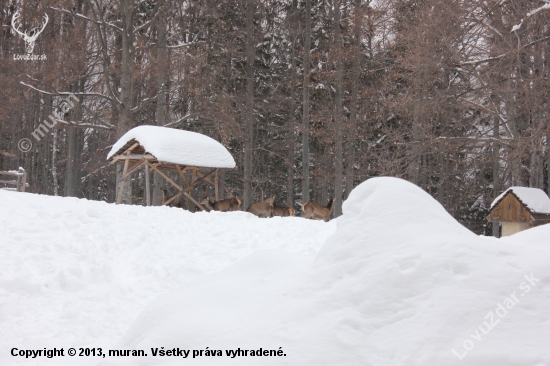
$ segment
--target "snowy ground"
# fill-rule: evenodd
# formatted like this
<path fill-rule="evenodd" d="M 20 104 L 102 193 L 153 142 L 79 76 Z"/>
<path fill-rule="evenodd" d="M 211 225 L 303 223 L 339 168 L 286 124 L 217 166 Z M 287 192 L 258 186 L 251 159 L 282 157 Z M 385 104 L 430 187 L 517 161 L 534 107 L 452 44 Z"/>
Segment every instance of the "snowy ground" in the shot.
<path fill-rule="evenodd" d="M 97 363 L 93 358 L 66 358 L 28 360 L 12 357 L 9 351 L 14 347 L 23 349 L 102 347 L 106 349 L 116 343 L 137 316 L 152 299 L 189 281 L 221 269 L 259 250 L 276 248 L 310 257 L 316 254 L 324 241 L 335 229 L 335 224 L 294 218 L 259 219 L 245 212 L 217 213 L 190 213 L 181 209 L 162 207 L 117 206 L 100 202 L 29 194 L 0 190 L 0 365 L 22 364 L 27 365 L 47 364 L 53 365 Z"/>
<path fill-rule="evenodd" d="M 107 349 L 145 350 L 148 358 L 100 358 L 100 365 L 177 365 L 187 363 L 197 365 L 358 365 L 398 365 L 539 366 L 550 364 L 550 225 L 532 229 L 501 240 L 476 236 L 456 222 L 437 202 L 416 186 L 395 178 L 374 178 L 356 188 L 344 205 L 344 216 L 328 224 L 295 218 L 257 219 L 245 213 L 190 214 L 177 209 L 116 206 L 96 202 L 0 192 L 4 210 L 0 211 L 0 269 L 8 268 L 0 273 L 0 364 L 13 364 L 16 360 L 8 354 L 11 347 L 103 347 Z M 240 356 L 233 359 L 225 355 L 227 350 L 260 350 L 281 350 L 284 355 L 275 357 Z M 19 360 L 23 364 L 84 364 L 98 359 L 64 357 L 53 362 Z M 152 356 L 152 348 L 191 350 L 189 358 Z M 206 351 L 220 350 L 224 356 L 206 356 Z M 204 355 L 193 358 L 192 351 L 203 351 Z"/>

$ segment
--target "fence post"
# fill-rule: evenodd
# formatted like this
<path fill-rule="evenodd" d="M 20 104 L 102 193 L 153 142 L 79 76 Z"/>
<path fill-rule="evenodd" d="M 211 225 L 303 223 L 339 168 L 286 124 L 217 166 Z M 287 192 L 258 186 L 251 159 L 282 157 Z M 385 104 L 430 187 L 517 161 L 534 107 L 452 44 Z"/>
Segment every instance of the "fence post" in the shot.
<path fill-rule="evenodd" d="M 21 176 L 19 175 L 17 175 L 16 186 L 16 190 L 20 192 L 21 182 Z"/>
<path fill-rule="evenodd" d="M 21 178 L 21 188 L 20 192 L 25 192 L 26 186 L 27 175 L 26 171 L 23 171 L 23 174 Z"/>

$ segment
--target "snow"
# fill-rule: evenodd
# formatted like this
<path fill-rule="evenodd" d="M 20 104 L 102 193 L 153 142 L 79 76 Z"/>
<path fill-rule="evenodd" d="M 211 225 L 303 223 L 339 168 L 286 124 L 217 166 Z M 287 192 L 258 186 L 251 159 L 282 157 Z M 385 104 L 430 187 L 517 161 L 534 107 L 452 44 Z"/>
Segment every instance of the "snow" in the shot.
<path fill-rule="evenodd" d="M 326 238 L 334 232 L 335 224 L 293 217 L 260 219 L 246 212 L 231 212 L 191 213 L 178 208 L 117 205 L 81 199 L 55 197 L 0 190 L 0 365 L 74 365 L 97 364 L 98 360 L 88 357 L 27 360 L 10 356 L 10 348 L 35 349 L 69 347 L 102 347 L 106 349 L 114 345 L 148 303 L 159 295 L 200 277 L 219 270 L 259 250 L 280 249 L 309 257 L 315 255 Z"/>
<path fill-rule="evenodd" d="M 511 32 L 514 32 L 520 29 L 523 23 L 523 19 L 522 18 L 521 22 L 513 26 L 513 29 L 512 27 Z"/>
<path fill-rule="evenodd" d="M 135 139 L 149 153 L 156 157 L 158 161 L 163 162 L 201 167 L 220 168 L 233 168 L 236 166 L 233 158 L 227 149 L 221 144 L 215 140 L 207 136 L 194 132 L 175 129 L 164 127 L 143 125 L 134 128 L 130 130 L 119 139 L 113 146 L 107 157 L 109 159 L 128 143 L 130 140 Z"/>
<path fill-rule="evenodd" d="M 518 245 L 538 246 L 541 249 L 546 250 L 550 250 L 550 224 L 543 225 L 519 232 L 510 236 L 503 237 L 499 239 L 500 241 Z"/>
<path fill-rule="evenodd" d="M 492 203 L 490 207 L 490 211 L 509 191 L 512 191 L 520 200 L 531 212 L 536 213 L 550 214 L 550 199 L 543 190 L 537 188 L 519 187 L 510 187 L 496 198 Z"/>
<path fill-rule="evenodd" d="M 198 365 L 458 365 L 550 365 L 550 334 L 547 330 L 550 322 L 549 251 L 530 246 L 510 244 L 496 239 L 478 237 L 456 222 L 441 205 L 418 187 L 396 178 L 373 178 L 354 189 L 343 207 L 344 215 L 338 219 L 336 233 L 328 238 L 315 260 L 277 250 L 258 252 L 220 271 L 201 278 L 158 298 L 149 305 L 115 347 L 122 349 L 178 348 L 185 350 L 230 350 L 283 349 L 286 357 L 239 357 L 238 361 L 225 357 L 198 357 L 186 361 Z M 185 362 L 179 357 L 150 357 L 146 359 L 106 359 L 103 365 L 170 365 Z M 546 231 L 534 235 L 539 239 L 545 238 Z"/>
<path fill-rule="evenodd" d="M 527 17 L 530 17 L 543 10 L 550 9 L 550 3 L 547 2 L 546 4 L 539 7 L 535 9 L 527 14 Z"/>
<path fill-rule="evenodd" d="M 148 357 L 58 358 L 55 364 L 146 365 L 331 365 L 462 365 L 475 366 L 550 365 L 550 274 L 549 225 L 523 231 L 504 240 L 476 236 L 453 219 L 436 200 L 415 185 L 396 178 L 373 178 L 355 188 L 343 208 L 343 216 L 328 223 L 292 218 L 258 219 L 244 212 L 192 214 L 179 209 L 159 207 L 116 206 L 98 202 L 0 191 L 4 209 L 0 211 L 0 338 L 0 364 L 54 364 L 43 359 L 27 361 L 9 356 L 10 347 L 37 349 L 45 347 L 102 347 L 106 349 L 144 349 Z M 222 350 L 224 356 L 152 357 L 152 347 L 167 350 Z M 224 351 L 261 349 L 284 351 L 284 356 L 270 357 L 242 356 L 232 360 Z"/>

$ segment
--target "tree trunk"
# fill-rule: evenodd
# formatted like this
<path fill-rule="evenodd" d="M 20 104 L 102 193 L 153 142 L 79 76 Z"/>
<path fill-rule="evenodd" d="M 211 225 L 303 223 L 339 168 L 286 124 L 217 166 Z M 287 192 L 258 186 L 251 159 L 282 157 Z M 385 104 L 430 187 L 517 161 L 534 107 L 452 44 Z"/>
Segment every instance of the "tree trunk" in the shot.
<path fill-rule="evenodd" d="M 335 142 L 335 176 L 334 199 L 334 217 L 339 217 L 342 213 L 342 202 L 343 180 L 343 148 L 342 117 L 343 79 L 342 46 L 342 42 L 340 24 L 341 13 L 340 12 L 340 0 L 334 2 L 335 6 L 334 13 L 334 21 L 336 52 L 337 59 L 336 63 L 337 79 L 336 84 L 335 107 L 335 113 L 334 113 L 336 141 Z"/>
<path fill-rule="evenodd" d="M 244 149 L 244 181 L 243 206 L 245 209 L 251 204 L 252 194 L 251 181 L 252 183 L 252 153 L 254 133 L 253 134 L 254 124 L 254 117 L 253 113 L 254 101 L 253 99 L 254 95 L 254 66 L 255 56 L 254 33 L 254 9 L 255 7 L 254 0 L 247 0 L 247 17 L 246 21 L 247 37 L 247 44 L 246 49 L 247 59 L 246 74 L 247 80 L 246 85 L 245 110 L 245 124 Z"/>
<path fill-rule="evenodd" d="M 295 114 L 296 110 L 296 79 L 297 75 L 296 68 L 295 45 L 297 25 L 296 23 L 297 11 L 297 0 L 293 0 L 292 7 L 291 22 L 290 27 L 291 25 L 291 64 L 290 87 L 290 106 L 288 128 L 288 136 L 287 140 L 288 146 L 288 160 L 287 179 L 286 189 L 287 191 L 286 204 L 289 208 L 293 206 L 294 186 L 294 165 L 295 143 L 295 130 L 296 118 Z"/>
<path fill-rule="evenodd" d="M 75 177 L 76 163 L 75 165 L 76 157 L 76 127 L 68 126 L 67 129 L 67 160 L 66 165 L 65 180 L 64 195 L 67 197 L 75 197 Z"/>
<path fill-rule="evenodd" d="M 546 159 L 547 185 L 547 193 L 550 197 L 550 133 L 549 131 L 546 135 Z"/>
<path fill-rule="evenodd" d="M 309 165 L 309 103 L 310 63 L 311 33 L 311 0 L 306 0 L 305 29 L 306 27 L 305 36 L 304 54 L 303 71 L 304 78 L 303 87 L 303 104 L 302 127 L 302 204 L 309 201 L 310 180 Z"/>
<path fill-rule="evenodd" d="M 123 0 L 122 19 L 122 30 L 121 34 L 122 44 L 121 54 L 122 58 L 121 63 L 120 99 L 121 103 L 118 106 L 118 112 L 119 116 L 117 128 L 117 140 L 131 128 L 133 86 L 134 68 L 134 43 L 133 20 L 134 15 L 133 8 L 133 2 L 130 0 Z M 124 186 L 122 202 L 131 205 L 132 189 L 131 179 Z M 121 182 L 123 171 L 123 166 L 117 163 L 117 182 L 116 186 L 118 192 Z"/>
<path fill-rule="evenodd" d="M 492 171 L 493 179 L 493 200 L 500 194 L 501 187 L 500 176 L 500 145 L 497 141 L 492 143 L 493 167 L 493 173 Z M 499 139 L 500 135 L 499 131 L 500 127 L 500 118 L 496 115 L 493 120 L 493 139 Z M 495 237 L 499 237 L 499 223 L 495 221 L 492 224 L 492 235 Z"/>
<path fill-rule="evenodd" d="M 361 0 L 355 0 L 354 38 L 353 60 L 352 71 L 352 89 L 349 125 L 347 133 L 348 137 L 346 164 L 346 177 L 345 198 L 347 199 L 354 186 L 355 143 L 357 119 L 358 93 L 360 70 L 361 21 L 362 17 L 361 10 Z"/>
<path fill-rule="evenodd" d="M 165 105 L 167 101 L 167 84 L 169 67 L 168 62 L 168 51 L 166 41 L 166 23 L 163 21 L 158 21 L 158 38 L 157 61 L 158 68 L 157 71 L 157 81 L 156 79 L 158 94 L 155 113 L 157 127 L 166 125 Z M 155 170 L 153 173 L 152 206 L 159 206 L 161 203 L 161 186 L 164 179 Z"/>

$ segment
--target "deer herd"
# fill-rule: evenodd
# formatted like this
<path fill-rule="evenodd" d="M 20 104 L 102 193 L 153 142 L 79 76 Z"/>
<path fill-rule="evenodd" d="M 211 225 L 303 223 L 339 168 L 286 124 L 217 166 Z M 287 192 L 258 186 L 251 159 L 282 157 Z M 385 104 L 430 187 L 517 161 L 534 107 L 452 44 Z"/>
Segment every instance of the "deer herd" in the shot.
<path fill-rule="evenodd" d="M 247 211 L 261 218 L 267 218 L 275 216 L 279 216 L 283 217 L 290 216 L 295 216 L 296 212 L 292 207 L 281 207 L 275 205 L 275 196 L 272 196 L 262 202 L 257 202 L 252 204 L 248 207 Z M 242 210 L 242 200 L 239 198 L 232 198 L 219 201 L 215 201 L 211 197 L 207 197 L 199 203 L 209 210 L 225 212 Z M 304 218 L 327 221 L 332 211 L 333 204 L 333 200 L 331 199 L 326 207 L 312 202 L 306 202 L 301 207 Z"/>

